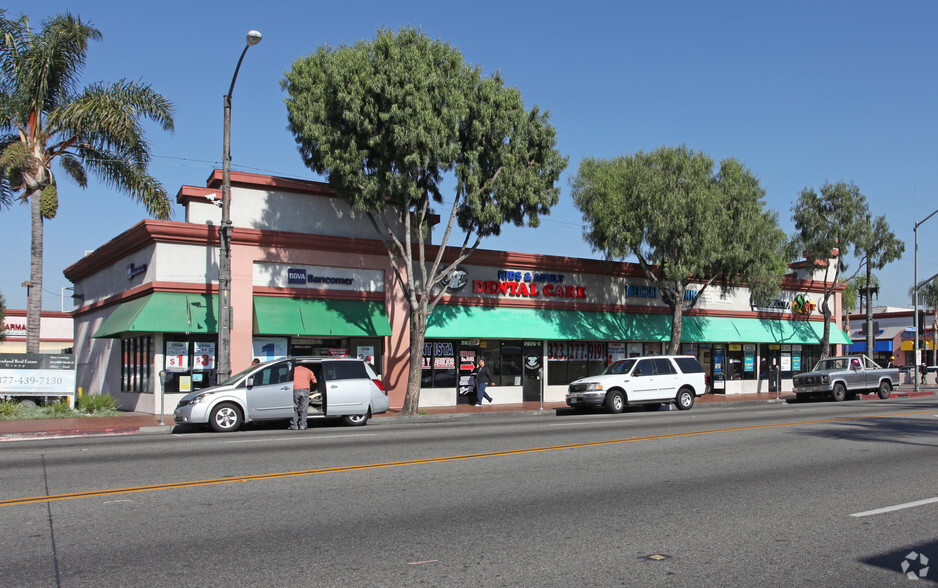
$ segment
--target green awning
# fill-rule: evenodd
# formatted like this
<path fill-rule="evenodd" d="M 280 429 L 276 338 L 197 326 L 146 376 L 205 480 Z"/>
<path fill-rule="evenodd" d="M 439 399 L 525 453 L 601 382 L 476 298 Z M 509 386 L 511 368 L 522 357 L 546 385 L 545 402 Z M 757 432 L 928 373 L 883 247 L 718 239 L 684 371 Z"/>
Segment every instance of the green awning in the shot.
<path fill-rule="evenodd" d="M 670 337 L 670 319 L 665 315 L 645 315 L 588 311 L 498 307 L 438 305 L 428 318 L 426 336 L 430 338 L 509 338 L 513 339 L 647 341 L 654 340 L 665 340 Z"/>
<path fill-rule="evenodd" d="M 211 334 L 217 332 L 217 296 L 206 294 L 193 294 L 166 292 L 155 293 L 120 304 L 92 335 L 95 338 L 118 338 L 125 333 L 151 333 L 158 332 Z"/>
<path fill-rule="evenodd" d="M 810 344 L 819 344 L 823 334 L 823 321 L 753 319 L 739 318 L 686 317 L 691 319 L 706 321 L 716 321 L 724 324 L 713 326 L 720 331 L 714 332 L 708 327 L 703 328 L 708 338 L 702 340 L 747 343 Z M 853 342 L 832 322 L 830 330 L 830 344 L 849 344 Z M 729 338 L 723 339 L 715 338 L 717 334 L 726 335 L 727 323 L 737 332 L 736 338 Z"/>
<path fill-rule="evenodd" d="M 637 341 L 666 341 L 670 339 L 671 317 L 666 314 L 641 314 L 567 310 L 471 306 L 452 306 L 438 305 L 428 319 L 426 336 L 430 338 L 451 339 L 481 338 L 504 339 Z M 731 342 L 797 344 L 818 344 L 823 332 L 823 323 L 814 321 L 802 321 L 693 316 L 684 316 L 682 320 L 682 342 Z M 832 344 L 851 342 L 841 330 L 832 324 L 830 340 Z"/>
<path fill-rule="evenodd" d="M 254 296 L 255 333 L 262 335 L 302 335 L 320 337 L 382 337 L 391 335 L 391 329 L 383 303 L 357 300 L 305 299 L 284 297 Z"/>

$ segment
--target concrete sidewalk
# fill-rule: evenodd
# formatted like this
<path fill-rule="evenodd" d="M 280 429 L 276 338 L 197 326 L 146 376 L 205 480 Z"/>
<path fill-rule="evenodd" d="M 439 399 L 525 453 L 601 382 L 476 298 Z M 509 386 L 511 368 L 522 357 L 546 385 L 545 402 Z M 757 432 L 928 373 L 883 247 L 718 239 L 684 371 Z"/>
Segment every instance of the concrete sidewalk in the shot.
<path fill-rule="evenodd" d="M 134 435 L 139 434 L 170 434 L 175 427 L 172 415 L 165 415 L 162 426 L 158 415 L 127 412 L 118 416 L 108 417 L 81 417 L 77 418 L 0 421 L 0 443 L 7 441 L 94 436 Z M 388 413 L 374 417 L 371 424 L 381 425 L 403 423 L 438 422 L 442 420 L 471 419 L 486 415 L 521 413 L 537 414 L 567 409 L 564 402 L 549 402 L 542 405 L 538 402 L 526 402 L 514 404 L 496 404 L 477 407 L 468 404 L 454 406 L 421 408 L 418 416 L 400 416 L 400 407 L 392 408 Z M 759 394 L 709 394 L 696 398 L 696 407 L 717 406 L 727 406 L 749 403 L 771 403 L 793 401 L 795 396 L 790 393 L 763 393 Z M 935 395 L 938 385 L 922 386 L 917 393 L 912 385 L 902 385 L 894 391 L 891 398 L 903 398 Z M 875 395 L 859 397 L 863 399 L 876 399 Z"/>

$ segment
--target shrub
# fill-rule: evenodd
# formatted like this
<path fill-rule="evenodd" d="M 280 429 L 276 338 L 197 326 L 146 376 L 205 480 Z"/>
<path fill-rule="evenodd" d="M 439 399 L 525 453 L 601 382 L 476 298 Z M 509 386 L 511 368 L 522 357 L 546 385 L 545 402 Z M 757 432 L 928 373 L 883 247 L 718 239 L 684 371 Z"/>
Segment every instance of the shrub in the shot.
<path fill-rule="evenodd" d="M 8 399 L 0 400 L 0 417 L 5 418 L 10 418 L 14 417 L 17 411 L 18 407 L 18 403 L 16 400 Z"/>
<path fill-rule="evenodd" d="M 73 412 L 67 399 L 62 398 L 48 403 L 43 407 L 43 411 L 51 417 L 56 418 L 72 416 Z"/>
<path fill-rule="evenodd" d="M 113 396 L 105 394 L 92 394 L 81 397 L 76 404 L 76 408 L 82 412 L 92 414 L 102 412 L 116 412 L 117 408 L 117 404 L 116 400 Z"/>

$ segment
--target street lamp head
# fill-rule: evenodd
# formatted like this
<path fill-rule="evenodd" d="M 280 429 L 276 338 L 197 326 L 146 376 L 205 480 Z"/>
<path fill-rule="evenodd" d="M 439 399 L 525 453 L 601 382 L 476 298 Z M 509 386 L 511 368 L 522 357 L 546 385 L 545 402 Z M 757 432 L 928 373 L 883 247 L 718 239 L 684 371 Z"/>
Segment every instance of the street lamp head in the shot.
<path fill-rule="evenodd" d="M 251 30 L 247 35 L 246 41 L 248 46 L 252 46 L 258 44 L 262 40 L 262 36 L 260 32 L 255 30 Z"/>

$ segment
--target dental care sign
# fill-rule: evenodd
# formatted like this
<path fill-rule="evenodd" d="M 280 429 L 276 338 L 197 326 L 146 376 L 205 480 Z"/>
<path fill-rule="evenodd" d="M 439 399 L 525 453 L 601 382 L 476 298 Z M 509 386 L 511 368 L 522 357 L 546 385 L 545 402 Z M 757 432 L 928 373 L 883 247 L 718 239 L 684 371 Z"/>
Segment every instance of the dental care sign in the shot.
<path fill-rule="evenodd" d="M 586 298 L 586 287 L 565 282 L 566 274 L 514 271 L 498 271 L 496 280 L 472 280 L 472 292 L 508 296 L 573 298 Z"/>
<path fill-rule="evenodd" d="M 74 355 L 64 354 L 0 354 L 0 394 L 21 395 L 50 395 L 73 394 L 76 386 L 76 366 Z"/>

